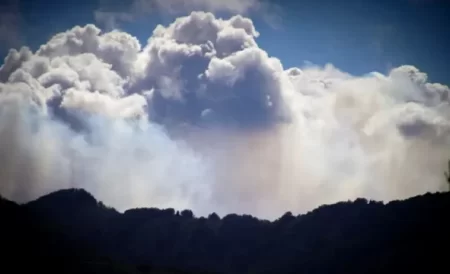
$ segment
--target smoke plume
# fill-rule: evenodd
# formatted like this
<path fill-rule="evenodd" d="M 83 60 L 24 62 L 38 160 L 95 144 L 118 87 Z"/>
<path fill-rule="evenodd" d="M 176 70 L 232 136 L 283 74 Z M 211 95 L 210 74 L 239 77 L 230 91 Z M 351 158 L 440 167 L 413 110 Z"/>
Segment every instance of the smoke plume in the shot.
<path fill-rule="evenodd" d="M 449 157 L 450 134 L 449 87 L 436 83 L 429 83 L 425 73 L 410 65 L 395 68 L 386 75 L 375 72 L 362 76 L 349 75 L 330 64 L 323 67 L 311 65 L 299 68 L 284 68 L 280 60 L 261 49 L 256 40 L 259 35 L 251 19 L 239 16 L 222 19 L 209 12 L 193 12 L 166 26 L 157 26 L 144 46 L 130 34 L 118 30 L 103 32 L 94 25 L 78 26 L 63 33 L 57 34 L 35 52 L 25 48 L 10 51 L 0 71 L 0 192 L 8 198 L 23 202 L 60 188 L 83 187 L 105 203 L 120 209 L 146 206 L 190 208 L 199 216 L 215 211 L 222 215 L 231 212 L 254 214 L 264 218 L 276 218 L 286 211 L 302 213 L 320 205 L 359 197 L 387 201 L 445 189 L 444 171 Z"/>

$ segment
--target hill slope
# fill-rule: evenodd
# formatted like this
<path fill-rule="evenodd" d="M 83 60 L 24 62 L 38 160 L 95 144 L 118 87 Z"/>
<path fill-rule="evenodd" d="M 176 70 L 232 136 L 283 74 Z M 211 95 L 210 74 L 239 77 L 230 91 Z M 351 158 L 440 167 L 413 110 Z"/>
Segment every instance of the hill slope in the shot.
<path fill-rule="evenodd" d="M 440 267 L 445 267 L 450 239 L 450 225 L 447 221 L 450 210 L 450 193 L 428 194 L 386 204 L 359 199 L 352 202 L 344 202 L 320 207 L 304 215 L 292 216 L 289 212 L 274 222 L 257 219 L 251 216 L 228 215 L 221 219 L 215 213 L 206 218 L 195 218 L 190 210 L 176 212 L 172 209 L 161 210 L 152 208 L 132 209 L 122 213 L 106 207 L 85 191 L 78 188 L 54 192 L 22 206 L 1 198 L 0 206 L 2 245 L 4 262 L 11 264 L 18 273 L 28 269 L 50 271 L 54 270 L 63 273 L 180 273 L 178 268 L 197 273 L 208 270 L 217 273 L 387 273 L 411 271 L 421 268 L 430 272 L 441 272 Z"/>

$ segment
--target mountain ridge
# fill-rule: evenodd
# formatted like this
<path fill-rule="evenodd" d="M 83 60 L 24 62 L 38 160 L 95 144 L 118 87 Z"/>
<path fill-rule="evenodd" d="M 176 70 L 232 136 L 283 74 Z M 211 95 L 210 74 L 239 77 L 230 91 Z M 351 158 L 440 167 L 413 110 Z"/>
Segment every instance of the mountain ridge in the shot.
<path fill-rule="evenodd" d="M 0 194 L 0 201 L 2 201 L 28 207 L 32 206 L 44 200 L 51 199 L 60 199 L 65 201 L 78 199 L 78 200 L 87 202 L 92 205 L 96 204 L 114 211 L 120 214 L 125 214 L 126 212 L 144 210 L 154 210 L 163 211 L 167 210 L 177 212 L 180 214 L 184 211 L 189 211 L 194 216 L 198 216 L 189 208 L 178 210 L 168 207 L 164 208 L 154 207 L 137 207 L 125 209 L 121 212 L 111 206 L 105 204 L 88 191 L 83 188 L 65 188 L 59 190 L 53 191 L 46 194 L 42 195 L 35 199 L 24 203 L 17 203 L 4 197 Z M 323 204 L 303 213 L 296 214 L 292 214 L 292 211 L 287 211 L 282 215 L 272 221 L 264 218 L 261 218 L 245 213 L 240 214 L 236 213 L 230 213 L 218 218 L 224 218 L 229 215 L 242 216 L 250 216 L 259 220 L 260 221 L 265 221 L 272 222 L 287 214 L 295 217 L 299 217 L 313 213 L 329 207 L 334 207 L 344 205 L 351 203 L 367 203 L 387 206 L 403 202 L 404 201 L 412 201 L 436 195 L 446 195 L 450 192 L 441 192 L 437 191 L 435 192 L 428 192 L 402 199 L 391 200 L 386 202 L 359 197 L 354 199 L 349 199 L 346 201 L 339 201 L 332 203 Z M 207 215 L 217 214 L 214 211 Z M 204 216 L 199 216 L 198 218 L 207 218 Z"/>
<path fill-rule="evenodd" d="M 67 255 L 63 261 L 92 260 L 91 258 L 104 258 L 127 265 L 183 269 L 191 272 L 206 271 L 217 273 L 351 273 L 391 273 L 396 270 L 415 269 L 419 267 L 438 267 L 446 257 L 434 248 L 435 244 L 446 246 L 450 243 L 450 227 L 447 223 L 448 213 L 450 209 L 450 192 L 440 193 L 428 193 L 402 200 L 385 203 L 361 199 L 321 206 L 304 214 L 294 215 L 288 211 L 273 222 L 248 215 L 229 214 L 221 218 L 213 212 L 207 217 L 196 217 L 189 209 L 177 211 L 173 209 L 137 208 L 127 210 L 122 213 L 105 205 L 84 189 L 66 189 L 47 194 L 29 203 L 19 204 L 0 198 L 0 213 L 2 217 L 1 235 L 11 235 L 6 238 L 4 248 L 26 250 L 26 256 L 51 259 Z M 23 255 L 19 252 L 10 252 L 11 258 Z"/>

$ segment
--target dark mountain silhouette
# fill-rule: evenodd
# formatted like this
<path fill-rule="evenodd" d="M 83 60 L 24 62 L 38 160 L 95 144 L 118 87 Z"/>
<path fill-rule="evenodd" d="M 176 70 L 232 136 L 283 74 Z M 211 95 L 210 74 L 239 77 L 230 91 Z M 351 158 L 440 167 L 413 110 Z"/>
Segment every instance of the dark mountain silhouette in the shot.
<path fill-rule="evenodd" d="M 258 219 L 248 215 L 228 215 L 222 218 L 215 214 L 198 218 L 189 210 L 179 212 L 172 209 L 138 208 L 121 213 L 98 202 L 92 195 L 81 189 L 70 189 L 55 192 L 23 205 L 0 198 L 2 267 L 12 267 L 12 272 L 39 271 L 65 273 L 208 273 L 276 273 L 388 273 L 424 270 L 428 273 L 448 272 L 448 250 L 450 239 L 450 226 L 447 219 L 450 215 L 450 193 L 425 194 L 402 201 L 396 201 L 385 204 L 362 199 L 322 206 L 306 214 L 295 216 L 288 212 L 273 222 Z"/>

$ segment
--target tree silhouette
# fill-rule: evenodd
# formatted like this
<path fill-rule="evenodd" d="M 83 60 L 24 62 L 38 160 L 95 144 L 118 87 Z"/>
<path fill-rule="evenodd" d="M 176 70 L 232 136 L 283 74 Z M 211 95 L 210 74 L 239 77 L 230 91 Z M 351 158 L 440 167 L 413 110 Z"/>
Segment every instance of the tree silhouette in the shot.
<path fill-rule="evenodd" d="M 449 190 L 450 192 L 450 173 L 449 175 L 450 169 L 450 159 L 448 162 L 448 171 L 449 172 L 445 171 L 445 175 L 447 182 Z"/>
<path fill-rule="evenodd" d="M 174 209 L 136 208 L 120 212 L 106 206 L 89 193 L 81 189 L 59 190 L 25 204 L 19 204 L 0 198 L 0 233 L 3 237 L 1 248 L 6 251 L 2 256 L 2 266 L 13 266 L 17 273 L 28 273 L 37 269 L 52 273 L 59 269 L 61 273 L 138 274 L 250 273 L 275 274 L 279 273 L 352 274 L 366 273 L 370 274 L 408 272 L 418 269 L 426 269 L 433 274 L 446 263 L 446 254 L 434 249 L 436 241 L 443 246 L 450 246 L 448 214 L 450 207 L 450 191 L 445 193 L 429 193 L 404 200 L 392 201 L 388 203 L 371 201 L 361 198 L 350 201 L 324 205 L 296 217 L 291 211 L 272 221 L 258 219 L 250 215 L 229 214 L 222 218 L 213 212 L 207 217 L 196 217 L 191 210 L 185 210 L 176 215 Z M 450 160 L 449 169 L 445 171 L 446 177 L 450 182 Z M 39 257 L 39 265 L 33 263 Z"/>

